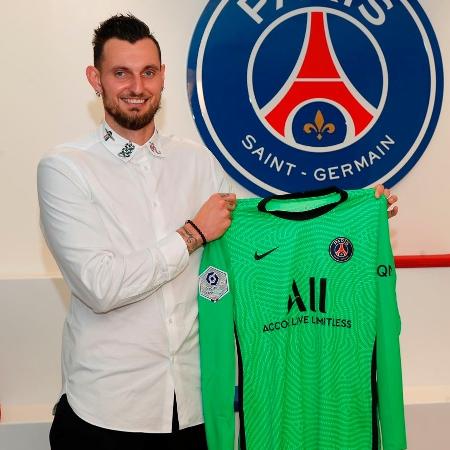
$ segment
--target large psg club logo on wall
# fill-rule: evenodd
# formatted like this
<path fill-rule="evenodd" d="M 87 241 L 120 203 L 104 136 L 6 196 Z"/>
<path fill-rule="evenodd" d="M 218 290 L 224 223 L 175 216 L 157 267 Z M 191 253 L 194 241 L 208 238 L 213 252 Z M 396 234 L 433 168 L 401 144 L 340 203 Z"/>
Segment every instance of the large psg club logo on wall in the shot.
<path fill-rule="evenodd" d="M 443 70 L 438 44 L 429 20 L 417 1 L 395 0 L 334 0 L 318 1 L 296 0 L 226 0 L 209 1 L 196 27 L 190 49 L 188 67 L 188 89 L 195 122 L 205 143 L 235 179 L 258 195 L 319 189 L 332 185 L 348 189 L 371 186 L 379 182 L 391 186 L 400 180 L 416 163 L 428 144 L 436 126 L 442 102 Z"/>

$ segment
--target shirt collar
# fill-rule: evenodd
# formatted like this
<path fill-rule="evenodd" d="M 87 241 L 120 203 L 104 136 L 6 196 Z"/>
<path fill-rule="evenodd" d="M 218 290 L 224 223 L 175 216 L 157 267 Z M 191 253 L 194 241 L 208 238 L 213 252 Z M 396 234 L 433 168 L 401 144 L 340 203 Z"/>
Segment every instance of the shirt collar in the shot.
<path fill-rule="evenodd" d="M 101 137 L 103 143 L 110 153 L 119 159 L 125 162 L 129 161 L 141 150 L 146 151 L 151 155 L 158 158 L 162 158 L 165 156 L 162 149 L 161 140 L 158 131 L 155 129 L 154 133 L 146 143 L 141 146 L 124 138 L 114 131 L 104 121 L 100 128 Z"/>

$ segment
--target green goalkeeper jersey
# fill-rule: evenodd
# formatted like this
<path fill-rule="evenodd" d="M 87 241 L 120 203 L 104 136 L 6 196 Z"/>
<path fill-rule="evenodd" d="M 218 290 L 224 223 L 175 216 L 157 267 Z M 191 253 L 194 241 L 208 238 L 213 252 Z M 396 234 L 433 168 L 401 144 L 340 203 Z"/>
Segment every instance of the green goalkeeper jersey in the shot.
<path fill-rule="evenodd" d="M 400 321 L 395 292 L 396 277 L 388 229 L 385 197 L 376 200 L 372 189 L 345 191 L 332 188 L 315 192 L 239 200 L 229 229 L 221 239 L 210 243 L 205 247 L 199 277 L 199 307 L 202 392 L 204 413 L 209 450 L 233 450 L 235 440 L 234 389 L 237 372 L 240 397 L 240 448 L 250 450 L 358 450 L 373 449 L 398 450 L 406 447 L 399 340 Z"/>

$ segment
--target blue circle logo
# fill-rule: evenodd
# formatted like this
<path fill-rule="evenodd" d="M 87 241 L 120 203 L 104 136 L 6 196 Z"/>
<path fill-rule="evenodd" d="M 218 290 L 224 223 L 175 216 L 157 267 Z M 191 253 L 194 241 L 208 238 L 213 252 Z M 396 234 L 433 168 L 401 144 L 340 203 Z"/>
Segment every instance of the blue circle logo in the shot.
<path fill-rule="evenodd" d="M 281 0 L 225 0 L 209 2 L 198 22 L 191 44 L 188 63 L 188 92 L 195 121 L 204 142 L 214 153 L 228 173 L 244 186 L 258 195 L 320 189 L 333 185 L 348 189 L 371 186 L 379 182 L 392 186 L 408 173 L 426 149 L 438 121 L 443 95 L 443 68 L 438 44 L 429 20 L 417 1 L 374 0 L 369 2 L 340 0 L 289 2 Z"/>
<path fill-rule="evenodd" d="M 349 261 L 353 255 L 353 245 L 350 240 L 344 237 L 337 237 L 330 243 L 329 248 L 329 253 L 332 258 L 336 261 L 341 263 Z"/>

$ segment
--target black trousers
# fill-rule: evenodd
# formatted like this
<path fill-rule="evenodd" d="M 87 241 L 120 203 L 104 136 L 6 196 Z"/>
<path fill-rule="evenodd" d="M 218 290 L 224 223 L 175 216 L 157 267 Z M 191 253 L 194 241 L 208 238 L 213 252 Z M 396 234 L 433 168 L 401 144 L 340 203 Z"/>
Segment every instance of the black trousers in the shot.
<path fill-rule="evenodd" d="M 63 395 L 57 405 L 53 422 L 50 431 L 50 444 L 52 450 L 181 450 L 207 450 L 204 425 L 200 425 L 181 430 L 179 431 L 176 404 L 174 400 L 174 409 L 172 429 L 172 433 L 142 433 L 126 432 L 107 429 L 95 426 L 84 421 L 75 414 L 68 403 L 65 395 Z"/>

